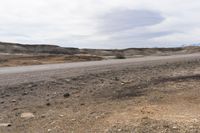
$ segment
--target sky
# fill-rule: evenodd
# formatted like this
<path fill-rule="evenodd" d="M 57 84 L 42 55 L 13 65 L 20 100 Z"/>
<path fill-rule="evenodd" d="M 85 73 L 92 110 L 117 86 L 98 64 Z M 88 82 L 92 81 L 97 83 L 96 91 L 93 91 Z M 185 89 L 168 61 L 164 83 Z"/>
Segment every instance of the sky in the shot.
<path fill-rule="evenodd" d="M 15 42 L 29 44 L 53 44 L 68 47 L 91 48 L 118 48 L 141 47 L 174 47 L 187 44 L 200 43 L 200 0 L 0 0 L 0 41 L 7 42 Z"/>

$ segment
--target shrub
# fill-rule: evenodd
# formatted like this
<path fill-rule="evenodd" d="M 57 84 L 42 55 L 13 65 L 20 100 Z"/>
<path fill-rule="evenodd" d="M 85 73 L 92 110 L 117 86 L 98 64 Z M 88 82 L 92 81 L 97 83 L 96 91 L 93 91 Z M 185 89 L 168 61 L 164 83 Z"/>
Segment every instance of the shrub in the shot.
<path fill-rule="evenodd" d="M 115 56 L 116 59 L 125 59 L 126 58 L 124 54 L 122 53 L 117 53 Z"/>

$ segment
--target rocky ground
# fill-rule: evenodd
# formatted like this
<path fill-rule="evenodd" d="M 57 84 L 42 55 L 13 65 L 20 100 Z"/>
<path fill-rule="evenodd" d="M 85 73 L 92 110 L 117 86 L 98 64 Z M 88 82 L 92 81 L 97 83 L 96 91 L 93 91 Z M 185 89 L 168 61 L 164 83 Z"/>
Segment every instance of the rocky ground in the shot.
<path fill-rule="evenodd" d="M 113 133 L 117 132 L 150 133 L 196 133 L 200 132 L 200 116 L 199 112 L 200 108 L 200 60 L 196 59 L 189 61 L 179 61 L 171 63 L 157 64 L 150 64 L 134 67 L 129 66 L 119 69 L 114 69 L 106 71 L 101 71 L 94 73 L 90 73 L 78 76 L 57 78 L 51 81 L 47 81 L 31 82 L 23 84 L 2 86 L 0 88 L 0 133 L 63 133 L 72 132 L 76 133 L 101 132 Z"/>

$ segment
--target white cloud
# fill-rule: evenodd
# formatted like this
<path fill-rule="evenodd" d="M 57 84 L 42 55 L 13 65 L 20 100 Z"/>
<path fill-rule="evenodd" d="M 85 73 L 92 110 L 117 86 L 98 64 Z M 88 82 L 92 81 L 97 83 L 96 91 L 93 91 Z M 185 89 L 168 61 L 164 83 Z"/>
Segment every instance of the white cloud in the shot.
<path fill-rule="evenodd" d="M 59 44 L 63 46 L 89 47 L 102 48 L 116 48 L 129 47 L 174 46 L 180 45 L 188 43 L 200 42 L 199 35 L 200 37 L 200 20 L 199 16 L 200 8 L 200 0 L 108 0 L 32 0 L 0 0 L 0 41 L 7 41 L 25 43 L 42 43 Z M 146 15 L 143 14 L 143 17 L 134 17 L 134 12 L 140 16 L 142 11 L 146 11 Z M 113 15 L 120 14 L 120 10 L 123 16 L 115 16 Z M 161 19 L 155 15 L 163 17 L 162 22 Z M 103 17 L 101 16 L 109 16 L 109 18 Z M 111 30 L 113 32 L 108 32 L 107 30 Z M 151 23 L 147 22 L 151 19 Z M 157 13 L 153 15 L 150 13 Z M 120 28 L 116 28 L 117 25 Z"/>

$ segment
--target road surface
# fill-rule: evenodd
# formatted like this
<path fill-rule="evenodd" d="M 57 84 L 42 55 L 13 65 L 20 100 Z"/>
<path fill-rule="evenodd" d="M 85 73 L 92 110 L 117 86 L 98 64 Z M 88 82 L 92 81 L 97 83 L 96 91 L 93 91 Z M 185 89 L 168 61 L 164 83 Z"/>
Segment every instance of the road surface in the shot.
<path fill-rule="evenodd" d="M 63 76 L 70 76 L 68 77 L 77 76 L 86 73 L 92 73 L 110 70 L 115 69 L 120 69 L 129 66 L 133 67 L 137 66 L 141 66 L 153 64 L 160 64 L 168 62 L 173 62 L 181 60 L 193 60 L 200 59 L 200 53 L 196 53 L 198 54 L 177 55 L 169 56 L 152 56 L 137 58 L 133 58 L 121 60 L 116 60 L 118 59 L 112 60 L 94 61 L 88 62 L 68 63 L 58 64 L 38 65 L 32 66 L 10 67 L 4 67 L 0 68 L 0 84 L 1 86 L 17 84 L 32 82 L 51 80 L 53 80 L 57 78 L 61 78 Z"/>

